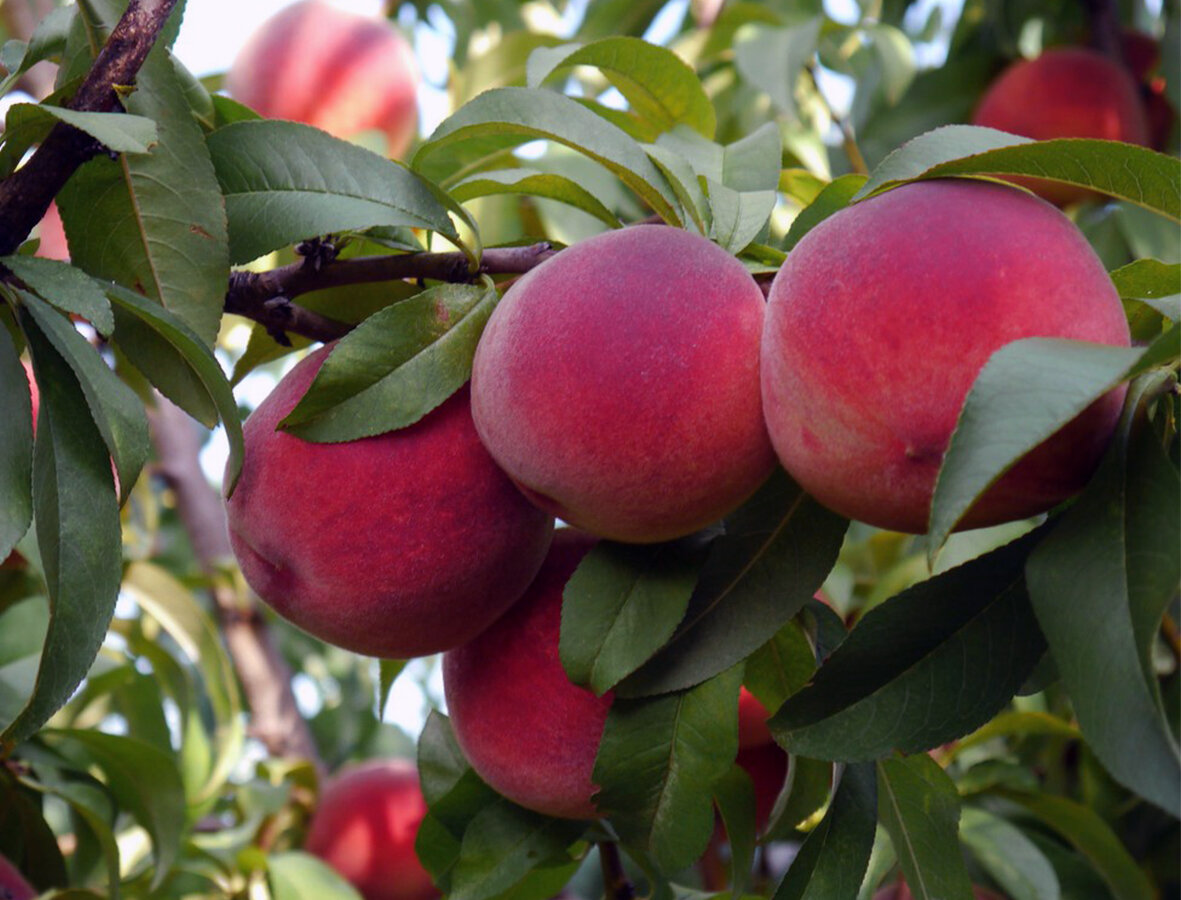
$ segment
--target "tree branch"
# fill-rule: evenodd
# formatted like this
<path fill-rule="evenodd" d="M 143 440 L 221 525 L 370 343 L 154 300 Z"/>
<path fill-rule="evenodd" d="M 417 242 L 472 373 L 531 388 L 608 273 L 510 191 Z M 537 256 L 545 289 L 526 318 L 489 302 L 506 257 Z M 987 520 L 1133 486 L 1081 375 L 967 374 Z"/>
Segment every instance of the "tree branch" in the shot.
<path fill-rule="evenodd" d="M 25 165 L 0 184 L 0 256 L 12 253 L 42 218 L 51 202 L 77 168 L 103 151 L 103 146 L 85 133 L 59 122 Z M 68 105 L 71 110 L 109 112 L 121 109 L 118 90 L 132 84 L 177 0 L 131 0 L 76 94 Z"/>
<path fill-rule="evenodd" d="M 158 471 L 176 494 L 177 509 L 195 555 L 210 583 L 221 630 L 251 712 L 251 734 L 262 742 L 273 756 L 306 758 L 322 771 L 324 766 L 305 720 L 298 711 L 291 687 L 292 673 L 272 642 L 269 629 L 251 597 L 240 595 L 224 576 L 223 566 L 232 556 L 222 500 L 204 477 L 198 461 L 200 434 L 186 413 L 159 395 L 155 409 L 148 409 L 152 435 L 158 458 Z"/>
<path fill-rule="evenodd" d="M 457 283 L 472 282 L 480 275 L 522 274 L 557 253 L 547 241 L 523 247 L 486 249 L 476 273 L 469 272 L 467 257 L 461 253 L 419 253 L 331 260 L 315 264 L 312 255 L 299 262 L 261 273 L 233 272 L 224 303 L 224 310 L 262 323 L 277 340 L 288 331 L 323 342 L 335 340 L 352 329 L 353 325 L 323 316 L 291 302 L 297 296 L 328 288 L 412 278 Z"/>

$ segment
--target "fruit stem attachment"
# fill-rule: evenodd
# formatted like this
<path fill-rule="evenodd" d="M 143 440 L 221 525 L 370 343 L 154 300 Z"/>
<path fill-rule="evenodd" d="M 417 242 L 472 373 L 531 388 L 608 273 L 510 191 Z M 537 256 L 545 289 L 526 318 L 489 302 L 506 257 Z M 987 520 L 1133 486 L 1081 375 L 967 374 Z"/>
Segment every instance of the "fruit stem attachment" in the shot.
<path fill-rule="evenodd" d="M 85 133 L 64 123 L 58 123 L 26 163 L 0 184 L 0 256 L 13 253 L 45 214 L 51 202 L 77 168 L 92 158 L 107 151 L 105 147 Z M 109 112 L 122 110 L 118 92 L 132 83 L 178 0 L 131 0 L 68 106 L 74 111 Z"/>
<path fill-rule="evenodd" d="M 818 95 L 825 106 L 833 123 L 838 127 L 842 137 L 842 145 L 847 158 L 854 173 L 865 175 L 869 175 L 869 168 L 857 144 L 854 132 L 848 118 L 837 113 L 821 88 L 818 80 L 815 63 L 809 63 L 806 68 Z"/>
<path fill-rule="evenodd" d="M 599 853 L 603 876 L 605 897 L 609 900 L 634 900 L 636 895 L 634 886 L 624 871 L 617 843 L 604 841 L 598 844 Z"/>

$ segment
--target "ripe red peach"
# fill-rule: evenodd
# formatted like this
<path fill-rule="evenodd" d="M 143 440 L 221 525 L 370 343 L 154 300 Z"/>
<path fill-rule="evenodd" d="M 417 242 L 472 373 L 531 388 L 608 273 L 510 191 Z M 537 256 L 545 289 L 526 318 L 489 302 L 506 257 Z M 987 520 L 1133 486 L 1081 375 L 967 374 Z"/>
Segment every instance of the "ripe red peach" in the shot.
<path fill-rule="evenodd" d="M 419 826 L 427 810 L 414 764 L 406 759 L 370 761 L 344 769 L 324 786 L 306 838 L 305 850 L 323 860 L 354 886 L 365 900 L 431 900 L 441 895 L 416 855 L 415 847 Z"/>
<path fill-rule="evenodd" d="M 587 535 L 564 529 L 555 534 L 553 545 L 533 585 L 509 611 L 474 640 L 443 655 L 444 693 L 456 739 L 476 773 L 498 792 L 522 806 L 552 816 L 578 819 L 595 817 L 593 767 L 613 694 L 609 692 L 600 697 L 570 682 L 559 659 L 559 639 L 563 590 L 570 576 L 595 541 Z"/>
<path fill-rule="evenodd" d="M 0 900 L 32 900 L 38 893 L 15 866 L 6 857 L 0 856 Z"/>
<path fill-rule="evenodd" d="M 917 533 L 925 532 L 936 477 L 967 392 L 991 353 L 1013 340 L 1035 336 L 1065 338 L 1127 347 L 1130 335 L 1118 295 L 1098 257 L 1075 226 L 1056 208 L 1020 190 L 984 181 L 940 180 L 909 184 L 848 207 L 812 229 L 794 249 L 772 284 L 763 347 L 763 389 L 769 429 L 781 462 L 806 491 L 840 514 L 888 529 Z M 1072 496 L 1087 482 L 1107 444 L 1118 417 L 1124 390 L 1106 395 L 1025 457 L 982 496 L 958 527 L 973 528 L 1033 516 Z"/>
<path fill-rule="evenodd" d="M 1035 59 L 1018 61 L 1005 70 L 986 91 L 973 115 L 972 123 L 1040 140 L 1059 138 L 1096 138 L 1148 145 L 1149 135 L 1145 113 L 1136 84 L 1126 69 L 1098 52 L 1086 48 L 1068 47 L 1047 50 Z M 1063 205 L 1094 195 L 1085 189 L 1038 179 L 1013 178 L 1014 182 L 1030 187 L 1051 202 Z"/>
<path fill-rule="evenodd" d="M 40 223 L 38 233 L 40 243 L 35 255 L 39 257 L 69 262 L 70 257 L 68 245 L 60 213 L 55 203 L 51 203 Z"/>
<path fill-rule="evenodd" d="M 622 542 L 655 542 L 683 536 L 721 518 L 752 494 L 770 473 L 775 462 L 763 422 L 758 387 L 758 358 L 765 303 L 757 285 L 738 261 L 706 239 L 668 226 L 636 226 L 602 234 L 564 250 L 520 278 L 508 291 L 490 319 L 476 352 L 472 385 L 473 413 L 478 431 L 494 458 L 536 504 L 579 528 Z"/>
<path fill-rule="evenodd" d="M 769 714 L 764 705 L 750 692 L 743 686 L 740 690 L 738 710 L 738 739 L 740 748 L 754 747 L 770 743 L 773 739 L 770 731 L 766 724 Z"/>
<path fill-rule="evenodd" d="M 360 440 L 330 444 L 308 442 L 275 428 L 305 392 L 329 351 L 325 346 L 297 364 L 248 420 L 244 428 L 246 452 L 241 478 L 227 506 L 231 543 L 247 581 L 277 612 L 315 636 L 355 652 L 389 658 L 403 658 L 443 651 L 466 641 L 497 618 L 525 590 L 543 560 L 552 532 L 552 519 L 525 500 L 482 448 L 472 423 L 466 386 L 411 427 Z"/>
<path fill-rule="evenodd" d="M 365 130 L 377 130 L 386 134 L 390 156 L 401 156 L 410 145 L 416 132 L 418 71 L 412 48 L 398 30 L 387 21 L 347 12 L 320 0 L 303 0 L 280 11 L 263 24 L 240 51 L 225 79 L 228 94 L 268 118 L 287 119 L 312 125 L 347 140 Z"/>

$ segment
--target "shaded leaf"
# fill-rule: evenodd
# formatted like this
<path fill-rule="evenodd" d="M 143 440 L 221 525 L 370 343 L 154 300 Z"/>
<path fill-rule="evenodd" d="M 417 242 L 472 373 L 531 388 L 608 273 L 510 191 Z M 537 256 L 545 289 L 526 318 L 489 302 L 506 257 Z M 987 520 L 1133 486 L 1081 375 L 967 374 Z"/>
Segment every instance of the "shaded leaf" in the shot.
<path fill-rule="evenodd" d="M 79 315 L 88 320 L 101 335 L 110 336 L 114 328 L 113 315 L 102 286 L 75 267 L 61 261 L 27 256 L 0 257 L 0 263 L 20 279 L 29 290 L 62 311 Z"/>
<path fill-rule="evenodd" d="M 822 23 L 822 17 L 816 17 L 794 27 L 773 27 L 754 25 L 744 28 L 738 34 L 734 46 L 735 66 L 744 79 L 767 94 L 778 109 L 792 117 L 798 117 L 795 95 L 795 88 L 802 72 L 815 53 Z"/>
<path fill-rule="evenodd" d="M 1181 320 L 1181 264 L 1167 264 L 1155 259 L 1139 259 L 1109 273 L 1121 298 L 1142 300 L 1174 322 Z"/>
<path fill-rule="evenodd" d="M 807 232 L 834 213 L 848 205 L 852 198 L 865 182 L 865 175 L 849 174 L 837 178 L 823 188 L 813 201 L 807 205 L 793 221 L 783 242 L 784 249 L 790 251 Z"/>
<path fill-rule="evenodd" d="M 33 455 L 33 432 L 31 398 L 28 377 L 6 328 L 0 327 L 0 405 L 5 411 L 5 427 L 0 430 L 0 563 L 5 560 L 32 523 L 33 510 L 32 477 Z"/>
<path fill-rule="evenodd" d="M 361 896 L 355 888 L 324 861 L 307 853 L 296 851 L 279 852 L 267 855 L 267 868 L 273 900 L 360 900 Z"/>
<path fill-rule="evenodd" d="M 740 765 L 735 764 L 714 786 L 713 798 L 723 823 L 730 852 L 730 873 L 729 884 L 733 895 L 738 896 L 742 894 L 751 875 L 756 845 L 756 801 L 751 778 Z"/>
<path fill-rule="evenodd" d="M 1036 533 L 916 585 L 866 613 L 842 644 L 827 658 L 804 689 L 790 697 L 768 723 L 779 742 L 791 753 L 847 761 L 875 759 L 895 750 L 907 753 L 924 750 L 958 738 L 985 723 L 1010 700 L 1042 655 L 1046 646 L 1037 626 L 1024 585 L 1024 564 L 1041 533 Z"/>
<path fill-rule="evenodd" d="M 909 757 L 884 759 L 877 763 L 879 817 L 888 832 L 915 900 L 972 900 L 972 890 L 961 853 L 958 832 L 960 813 L 960 800 L 954 784 L 944 771 L 924 753 Z"/>
<path fill-rule="evenodd" d="M 785 625 L 817 591 L 835 562 L 848 522 L 817 503 L 780 470 L 747 503 L 725 520 L 725 534 L 715 539 L 683 622 L 667 645 L 644 666 L 618 686 L 618 696 L 656 694 L 697 684 L 733 665 L 766 642 L 767 636 Z"/>
<path fill-rule="evenodd" d="M 1036 845 L 1018 828 L 1006 820 L 982 809 L 966 807 L 961 818 L 961 839 L 989 874 L 1013 900 L 1058 900 L 1061 894 L 1058 879 L 1053 867 Z"/>
<path fill-rule="evenodd" d="M 737 752 L 737 701 L 742 668 L 735 667 L 687 691 L 641 700 L 616 699 L 610 709 L 593 771 L 593 779 L 601 788 L 595 804 L 607 813 L 625 844 L 650 857 L 660 871 L 673 872 L 690 864 L 703 851 L 712 833 L 714 818 L 711 797 L 713 785 L 729 771 Z"/>
<path fill-rule="evenodd" d="M 855 900 L 873 848 L 878 806 L 876 774 L 873 764 L 859 763 L 845 767 L 836 788 L 832 804 L 821 823 L 810 832 L 773 895 L 773 900 Z"/>

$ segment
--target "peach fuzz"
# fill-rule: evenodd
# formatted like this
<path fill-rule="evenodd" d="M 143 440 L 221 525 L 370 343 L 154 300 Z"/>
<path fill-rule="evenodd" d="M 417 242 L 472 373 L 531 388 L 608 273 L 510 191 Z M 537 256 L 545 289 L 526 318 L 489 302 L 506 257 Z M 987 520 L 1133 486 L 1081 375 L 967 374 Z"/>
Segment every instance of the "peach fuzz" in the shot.
<path fill-rule="evenodd" d="M 346 11 L 319 0 L 303 0 L 278 12 L 260 26 L 240 51 L 225 79 L 228 94 L 266 117 L 291 120 L 315 126 L 346 140 L 368 129 L 385 133 L 390 156 L 399 156 L 407 150 L 416 134 L 418 71 L 413 49 L 394 26 L 387 21 Z"/>
<path fill-rule="evenodd" d="M 39 894 L 11 862 L 4 857 L 0 855 L 0 900 L 31 900 Z"/>
<path fill-rule="evenodd" d="M 941 180 L 909 184 L 849 207 L 826 219 L 800 241 L 772 283 L 763 348 L 763 388 L 769 428 L 781 461 L 806 491 L 840 514 L 887 529 L 916 533 L 925 532 L 936 477 L 966 394 L 993 351 L 1014 340 L 1042 335 L 1128 347 L 1130 335 L 1119 297 L 1097 256 L 1074 225 L 1055 207 L 1018 189 L 983 181 Z M 1110 392 L 1021 460 L 978 500 L 958 527 L 973 528 L 1033 516 L 1072 496 L 1087 482 L 1106 446 L 1119 415 L 1124 390 Z"/>
<path fill-rule="evenodd" d="M 1018 61 L 1005 70 L 986 91 L 973 115 L 972 123 L 1039 140 L 1059 138 L 1094 138 L 1148 145 L 1150 137 L 1145 112 L 1136 83 L 1124 67 L 1093 50 L 1075 47 L 1048 49 L 1035 59 Z M 1030 187 L 1051 202 L 1064 205 L 1095 195 L 1086 189 L 1039 179 L 1013 178 L 1014 182 Z"/>
<path fill-rule="evenodd" d="M 427 809 L 414 764 L 406 759 L 374 760 L 345 768 L 324 786 L 304 845 L 308 852 L 322 859 L 355 887 L 365 900 L 429 900 L 441 896 L 414 851 L 418 830 Z"/>
<path fill-rule="evenodd" d="M 552 519 L 526 502 L 481 446 L 471 420 L 466 386 L 411 427 L 360 440 L 325 445 L 308 442 L 275 428 L 305 392 L 329 350 L 324 347 L 299 362 L 245 423 L 245 462 L 238 486 L 227 504 L 231 543 L 247 581 L 277 612 L 315 636 L 355 652 L 388 658 L 403 658 L 443 651 L 470 639 L 508 608 L 524 592 L 544 558 L 552 532 Z"/>
<path fill-rule="evenodd" d="M 492 455 L 535 503 L 569 523 L 603 537 L 637 543 L 663 541 L 688 534 L 724 516 L 753 493 L 774 468 L 774 456 L 764 427 L 758 387 L 758 355 L 765 305 L 761 291 L 739 261 L 704 238 L 669 226 L 636 226 L 602 234 L 565 249 L 514 283 L 494 312 L 477 348 L 472 382 L 473 414 L 478 431 Z"/>
<path fill-rule="evenodd" d="M 476 773 L 502 795 L 524 807 L 552 816 L 579 819 L 596 816 L 592 771 L 613 694 L 609 692 L 600 697 L 570 682 L 558 657 L 563 587 L 595 540 L 588 535 L 561 529 L 533 585 L 510 611 L 472 641 L 443 655 L 444 692 L 456 739 Z"/>

